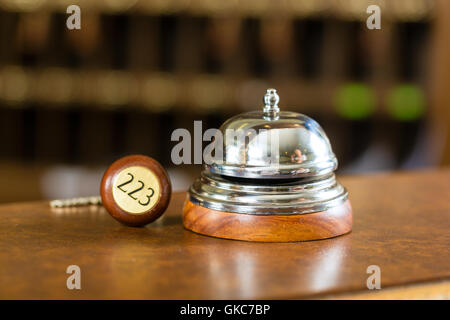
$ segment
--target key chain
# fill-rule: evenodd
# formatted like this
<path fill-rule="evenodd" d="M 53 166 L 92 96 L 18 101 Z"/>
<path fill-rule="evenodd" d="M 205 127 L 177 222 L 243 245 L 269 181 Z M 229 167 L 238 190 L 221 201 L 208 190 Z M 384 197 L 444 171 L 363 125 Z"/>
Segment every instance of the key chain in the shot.
<path fill-rule="evenodd" d="M 100 190 L 100 196 L 83 197 L 50 201 L 51 208 L 62 208 L 92 205 L 103 205 L 110 215 L 123 224 L 136 227 L 145 225 L 152 222 L 161 216 L 167 208 L 171 195 L 171 185 L 169 177 L 165 169 L 155 159 L 142 155 L 131 155 L 119 159 L 112 164 L 106 171 L 101 181 Z"/>

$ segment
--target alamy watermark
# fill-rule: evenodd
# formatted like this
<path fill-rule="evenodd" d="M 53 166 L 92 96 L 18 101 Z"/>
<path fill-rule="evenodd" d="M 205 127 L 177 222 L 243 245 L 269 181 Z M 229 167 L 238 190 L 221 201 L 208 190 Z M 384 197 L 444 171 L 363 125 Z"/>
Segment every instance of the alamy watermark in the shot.
<path fill-rule="evenodd" d="M 366 13 L 370 14 L 366 21 L 366 25 L 369 30 L 380 29 L 381 29 L 381 10 L 379 6 L 377 5 L 369 5 L 367 8 Z"/>
<path fill-rule="evenodd" d="M 71 5 L 67 7 L 66 12 L 66 13 L 71 15 L 66 19 L 66 25 L 69 30 L 80 30 L 81 28 L 81 10 L 79 6 L 77 5 Z"/>
<path fill-rule="evenodd" d="M 73 289 L 81 290 L 81 270 L 79 266 L 77 265 L 69 265 L 66 270 L 66 273 L 71 275 L 67 278 L 66 283 L 66 285 L 69 290 L 75 290 Z"/>
<path fill-rule="evenodd" d="M 172 132 L 171 141 L 179 142 L 172 148 L 171 155 L 171 159 L 173 163 L 177 165 L 184 164 L 222 164 L 226 158 L 226 163 L 238 165 L 245 163 L 249 156 L 259 159 L 268 166 L 275 166 L 279 165 L 280 151 L 280 141 L 279 130 L 273 129 L 262 129 L 256 130 L 252 128 L 246 129 L 226 129 L 224 133 L 220 129 L 213 128 L 207 129 L 203 134 L 202 125 L 202 121 L 194 121 L 194 138 L 187 129 L 181 128 L 176 129 Z M 299 149 L 290 156 L 292 160 L 297 163 L 302 161 L 303 157 Z M 210 142 L 204 149 L 202 148 L 203 142 Z M 252 154 L 247 154 L 247 151 L 252 152 Z"/>
<path fill-rule="evenodd" d="M 371 274 L 367 279 L 366 284 L 368 289 L 371 290 L 377 289 L 381 289 L 381 270 L 379 266 L 377 265 L 371 265 L 367 267 L 366 272 L 367 274 Z"/>
<path fill-rule="evenodd" d="M 66 25 L 69 30 L 81 30 L 81 9 L 78 5 L 72 4 L 67 7 L 66 13 L 71 15 L 69 15 L 66 20 Z M 366 12 L 368 14 L 370 14 L 366 20 L 366 25 L 369 30 L 377 30 L 381 29 L 381 9 L 379 5 L 372 4 L 367 7 Z"/>

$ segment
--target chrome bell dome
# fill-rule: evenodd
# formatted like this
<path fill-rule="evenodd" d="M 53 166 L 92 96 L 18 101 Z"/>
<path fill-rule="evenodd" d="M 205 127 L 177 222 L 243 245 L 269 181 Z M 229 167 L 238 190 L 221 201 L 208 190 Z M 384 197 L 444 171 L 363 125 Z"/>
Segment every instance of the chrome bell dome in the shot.
<path fill-rule="evenodd" d="M 263 215 L 276 215 L 303 214 L 323 211 L 343 204 L 349 198 L 346 189 L 339 184 L 334 174 L 338 163 L 326 134 L 316 121 L 300 113 L 281 111 L 278 106 L 279 98 L 275 89 L 268 89 L 264 99 L 264 110 L 240 114 L 226 121 L 221 127 L 223 138 L 223 156 L 206 164 L 201 176 L 194 181 L 189 191 L 189 200 L 194 204 L 214 210 L 237 213 Z"/>
<path fill-rule="evenodd" d="M 211 173 L 232 177 L 267 179 L 294 178 L 325 175 L 334 171 L 337 167 L 337 160 L 333 152 L 329 141 L 324 131 L 316 121 L 305 115 L 293 112 L 281 111 L 278 106 L 279 97 L 275 89 L 268 89 L 264 99 L 265 106 L 263 110 L 244 113 L 233 117 L 226 121 L 220 128 L 223 136 L 223 158 L 206 165 L 206 169 Z"/>

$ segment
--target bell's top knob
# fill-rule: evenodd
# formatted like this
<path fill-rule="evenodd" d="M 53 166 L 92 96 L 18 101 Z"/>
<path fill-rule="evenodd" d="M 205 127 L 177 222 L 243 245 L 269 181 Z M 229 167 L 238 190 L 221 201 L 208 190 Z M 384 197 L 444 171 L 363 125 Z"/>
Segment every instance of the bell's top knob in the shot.
<path fill-rule="evenodd" d="M 265 105 L 263 110 L 265 116 L 271 118 L 275 118 L 277 117 L 280 110 L 278 106 L 279 100 L 280 100 L 279 96 L 276 91 L 276 89 L 270 88 L 271 89 L 267 89 L 267 91 L 265 95 L 263 100 Z"/>

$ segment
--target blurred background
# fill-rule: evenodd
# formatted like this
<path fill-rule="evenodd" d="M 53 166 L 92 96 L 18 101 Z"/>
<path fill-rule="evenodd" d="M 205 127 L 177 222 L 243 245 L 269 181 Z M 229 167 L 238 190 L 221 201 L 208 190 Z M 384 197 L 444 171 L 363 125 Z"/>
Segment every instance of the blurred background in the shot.
<path fill-rule="evenodd" d="M 175 190 L 186 190 L 201 168 L 193 165 L 174 166 L 169 155 L 176 142 L 169 141 L 175 128 L 185 128 L 193 132 L 193 120 L 203 120 L 203 129 L 219 127 L 224 120 L 238 113 L 261 108 L 266 87 L 276 87 L 280 96 L 281 109 L 304 113 L 316 119 L 327 132 L 340 163 L 339 174 L 357 174 L 389 170 L 404 170 L 444 166 L 450 163 L 449 125 L 450 121 L 450 0 L 393 0 L 389 1 L 343 0 L 230 0 L 104 0 L 88 1 L 44 0 L 0 0 L 0 202 L 61 198 L 97 194 L 101 177 L 106 167 L 121 155 L 140 153 L 154 157 L 168 169 Z M 366 27 L 367 7 L 372 4 L 381 6 L 381 30 L 370 30 Z M 81 9 L 81 30 L 68 30 L 66 7 L 76 3 Z"/>

